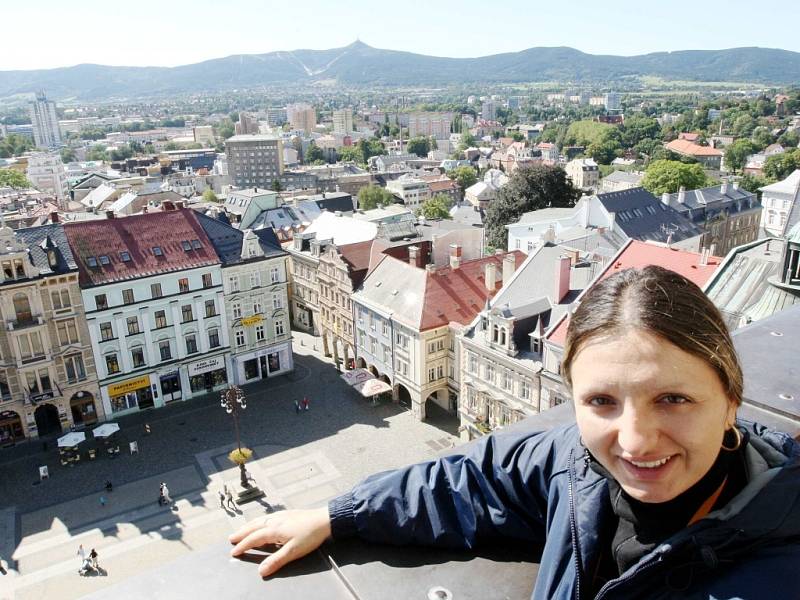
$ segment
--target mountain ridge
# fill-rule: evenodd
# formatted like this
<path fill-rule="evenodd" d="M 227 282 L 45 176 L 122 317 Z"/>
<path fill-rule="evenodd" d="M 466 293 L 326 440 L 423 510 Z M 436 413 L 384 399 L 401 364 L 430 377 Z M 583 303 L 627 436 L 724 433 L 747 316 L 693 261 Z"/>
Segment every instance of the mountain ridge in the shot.
<path fill-rule="evenodd" d="M 665 79 L 694 81 L 719 81 L 784 85 L 800 81 L 800 53 L 773 48 L 741 47 L 718 50 L 685 50 L 626 56 L 588 54 L 568 46 L 528 48 L 524 50 L 471 58 L 436 57 L 405 51 L 379 49 L 358 41 L 343 47 L 324 50 L 303 49 L 255 54 L 237 54 L 174 67 L 109 66 L 91 63 L 51 69 L 0 71 L 0 97 L 45 89 L 51 98 L 100 99 L 123 96 L 154 96 L 179 93 L 208 92 L 282 84 L 310 84 L 323 80 L 351 86 L 382 85 L 448 85 L 464 83 L 517 83 L 543 81 L 560 81 L 586 85 L 629 77 L 657 76 Z"/>

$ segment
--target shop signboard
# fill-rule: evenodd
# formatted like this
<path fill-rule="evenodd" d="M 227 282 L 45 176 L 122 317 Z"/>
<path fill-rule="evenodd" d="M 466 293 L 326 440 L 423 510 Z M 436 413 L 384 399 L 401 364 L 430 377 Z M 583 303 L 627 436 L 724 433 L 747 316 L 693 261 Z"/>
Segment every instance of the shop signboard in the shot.
<path fill-rule="evenodd" d="M 253 316 L 244 317 L 240 320 L 242 326 L 250 326 L 260 324 L 263 320 L 262 315 L 251 315 Z"/>
<path fill-rule="evenodd" d="M 205 359 L 192 363 L 188 367 L 188 373 L 190 377 L 225 368 L 225 358 L 222 354 L 214 357 Z"/>
<path fill-rule="evenodd" d="M 108 386 L 108 393 L 110 397 L 118 396 L 132 392 L 145 387 L 149 387 L 150 384 L 149 375 L 144 375 L 139 377 L 114 384 Z"/>

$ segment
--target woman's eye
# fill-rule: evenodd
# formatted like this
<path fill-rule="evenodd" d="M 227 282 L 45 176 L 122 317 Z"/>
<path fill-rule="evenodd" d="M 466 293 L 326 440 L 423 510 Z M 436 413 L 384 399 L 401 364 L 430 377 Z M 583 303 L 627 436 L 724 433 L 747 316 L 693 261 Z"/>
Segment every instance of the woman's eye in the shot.
<path fill-rule="evenodd" d="M 661 398 L 661 401 L 670 404 L 683 404 L 690 403 L 688 399 L 682 396 L 678 395 L 668 395 Z"/>
<path fill-rule="evenodd" d="M 586 403 L 593 406 L 605 406 L 613 404 L 613 400 L 609 398 L 605 397 L 593 397 L 586 400 Z"/>

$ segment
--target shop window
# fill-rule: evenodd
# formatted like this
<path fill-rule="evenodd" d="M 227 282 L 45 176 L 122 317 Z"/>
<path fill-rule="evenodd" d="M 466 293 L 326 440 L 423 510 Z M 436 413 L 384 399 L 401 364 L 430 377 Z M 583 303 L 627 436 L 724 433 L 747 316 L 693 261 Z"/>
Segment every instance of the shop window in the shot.
<path fill-rule="evenodd" d="M 258 367 L 258 363 L 257 359 L 252 359 L 250 360 L 244 361 L 244 375 L 246 380 L 257 378 L 259 376 Z"/>

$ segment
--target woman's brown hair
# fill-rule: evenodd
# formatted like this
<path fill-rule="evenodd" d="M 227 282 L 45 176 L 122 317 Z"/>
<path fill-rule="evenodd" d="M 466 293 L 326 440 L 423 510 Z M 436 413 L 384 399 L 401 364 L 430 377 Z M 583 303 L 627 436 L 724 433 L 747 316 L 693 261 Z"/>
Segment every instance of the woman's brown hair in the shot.
<path fill-rule="evenodd" d="M 661 337 L 684 351 L 705 361 L 718 375 L 729 397 L 739 405 L 742 401 L 743 385 L 742 371 L 729 332 L 719 311 L 698 286 L 679 274 L 658 266 L 648 266 L 642 269 L 626 269 L 596 283 L 587 293 L 570 319 L 561 373 L 567 386 L 571 387 L 571 366 L 577 354 L 588 340 L 601 336 L 614 336 L 632 329 L 638 329 Z"/>

